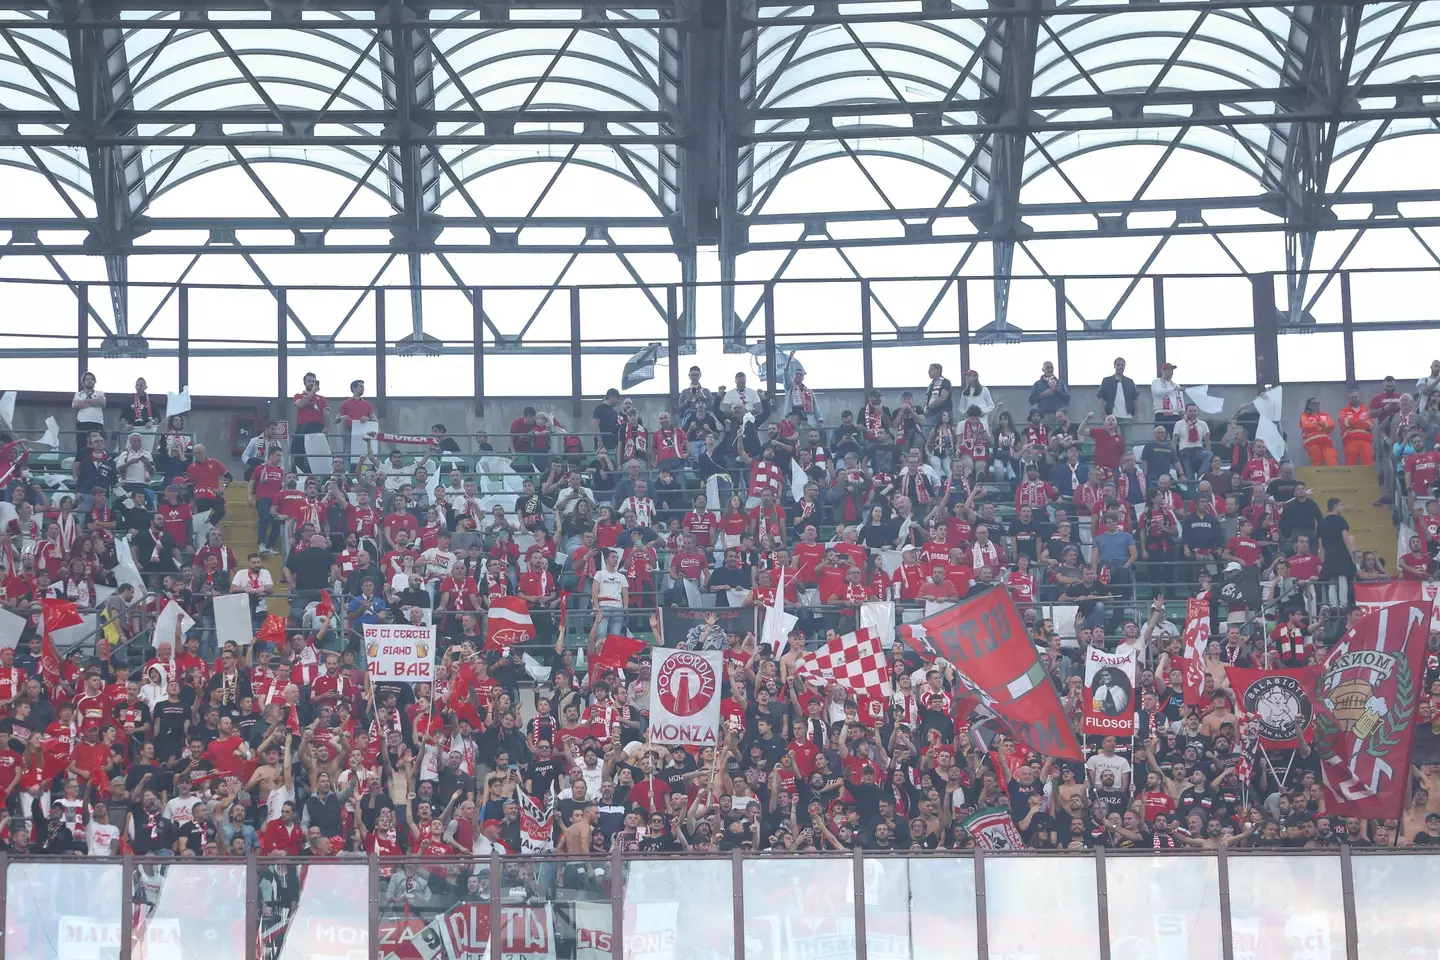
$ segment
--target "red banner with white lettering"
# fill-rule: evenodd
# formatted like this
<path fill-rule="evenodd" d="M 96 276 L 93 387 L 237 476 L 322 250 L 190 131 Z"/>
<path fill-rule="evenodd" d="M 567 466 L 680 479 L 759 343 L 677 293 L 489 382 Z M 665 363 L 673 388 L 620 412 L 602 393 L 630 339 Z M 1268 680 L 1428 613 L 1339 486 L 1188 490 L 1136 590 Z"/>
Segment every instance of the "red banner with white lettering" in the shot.
<path fill-rule="evenodd" d="M 1440 583 L 1432 581 L 1391 581 L 1383 582 L 1357 583 L 1354 588 L 1356 606 L 1363 610 L 1375 610 L 1401 603 L 1419 603 L 1431 610 L 1430 631 L 1440 631 Z"/>
<path fill-rule="evenodd" d="M 1018 741 L 1046 756 L 1082 761 L 1084 755 L 1063 713 L 1057 690 L 1037 656 L 1035 647 L 1011 598 L 1003 588 L 991 588 L 914 624 L 900 625 L 899 634 L 905 643 L 929 662 L 941 657 L 952 665 L 967 694 L 978 700 L 1005 723 Z"/>
<path fill-rule="evenodd" d="M 1182 641 L 1182 657 L 1179 665 L 1182 671 L 1184 704 L 1201 706 L 1205 700 L 1203 695 L 1205 674 L 1204 653 L 1209 640 L 1211 627 L 1211 613 L 1209 600 L 1205 598 L 1192 598 L 1187 601 L 1186 621 Z"/>
<path fill-rule="evenodd" d="M 1428 603 L 1396 603 L 1368 613 L 1338 641 L 1325 660 L 1315 690 L 1315 745 L 1321 758 L 1328 798 L 1325 811 L 1333 815 L 1363 818 L 1399 818 L 1404 805 L 1418 702 L 1422 696 L 1432 607 Z"/>

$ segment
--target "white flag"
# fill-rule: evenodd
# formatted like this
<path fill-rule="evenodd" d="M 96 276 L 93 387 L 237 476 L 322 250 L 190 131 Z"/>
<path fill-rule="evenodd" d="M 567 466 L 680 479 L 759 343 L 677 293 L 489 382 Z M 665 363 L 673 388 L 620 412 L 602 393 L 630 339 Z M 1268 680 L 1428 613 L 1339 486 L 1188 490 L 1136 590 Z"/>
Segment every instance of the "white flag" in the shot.
<path fill-rule="evenodd" d="M 14 412 L 17 396 L 16 391 L 7 391 L 0 398 L 0 420 L 9 428 L 13 423 Z"/>
<path fill-rule="evenodd" d="M 41 438 L 37 441 L 38 444 L 55 448 L 59 448 L 59 426 L 54 417 L 47 417 L 45 421 L 45 431 Z"/>
<path fill-rule="evenodd" d="M 798 617 L 784 612 L 785 572 L 782 567 L 773 604 L 766 611 L 761 642 L 769 644 L 774 655 L 779 656 L 784 651 L 789 633 L 798 621 Z"/>
<path fill-rule="evenodd" d="M 192 408 L 191 399 L 187 385 L 178 393 L 167 393 L 167 401 L 165 411 L 167 417 L 179 415 L 189 412 Z"/>

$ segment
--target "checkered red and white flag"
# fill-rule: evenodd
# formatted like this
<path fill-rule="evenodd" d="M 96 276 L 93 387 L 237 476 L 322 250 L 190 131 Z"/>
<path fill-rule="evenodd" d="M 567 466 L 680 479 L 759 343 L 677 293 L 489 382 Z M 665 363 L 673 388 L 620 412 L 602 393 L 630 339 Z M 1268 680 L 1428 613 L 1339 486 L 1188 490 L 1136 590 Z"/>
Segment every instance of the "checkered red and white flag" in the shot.
<path fill-rule="evenodd" d="M 872 630 L 862 629 L 837 638 L 817 650 L 809 652 L 796 663 L 796 673 L 823 682 L 833 681 L 857 694 L 875 698 L 888 698 L 892 693 L 891 669 L 878 636 Z"/>

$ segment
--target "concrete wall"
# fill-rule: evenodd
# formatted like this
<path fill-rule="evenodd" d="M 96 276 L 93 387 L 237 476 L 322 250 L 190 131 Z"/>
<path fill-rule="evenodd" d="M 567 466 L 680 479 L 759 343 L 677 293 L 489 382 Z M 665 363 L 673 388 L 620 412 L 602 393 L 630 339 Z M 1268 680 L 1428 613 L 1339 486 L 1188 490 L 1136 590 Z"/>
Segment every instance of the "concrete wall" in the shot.
<path fill-rule="evenodd" d="M 590 431 L 589 412 L 598 398 L 586 398 L 580 424 L 570 416 L 570 397 L 502 398 L 487 402 L 485 417 L 476 417 L 472 400 L 465 398 L 408 398 L 387 400 L 381 420 L 384 431 L 405 434 L 427 433 L 433 423 L 443 423 L 452 434 L 503 433 L 528 404 L 556 414 L 568 426 Z M 290 412 L 289 403 L 237 398 L 195 397 L 195 408 L 187 417 L 187 427 L 216 457 L 235 457 L 235 421 L 237 417 L 282 418 Z M 1290 457 L 1300 466 L 1309 462 L 1298 442 L 1298 417 L 1307 398 L 1313 396 L 1332 414 L 1345 403 L 1346 385 L 1333 382 L 1285 384 L 1283 430 L 1291 440 Z M 71 395 L 22 393 L 17 400 L 15 429 L 23 432 L 42 431 L 45 417 L 54 416 L 63 431 L 74 429 L 74 417 L 69 405 Z M 858 410 L 865 400 L 862 389 L 821 392 L 816 399 L 827 424 L 839 423 L 841 410 Z M 1021 420 L 1029 407 L 1027 387 L 990 387 L 997 402 Z M 1071 415 L 1077 420 L 1087 412 L 1101 410 L 1094 385 L 1072 387 Z M 1211 387 L 1211 394 L 1225 398 L 1224 418 L 1256 395 L 1253 388 L 1241 386 Z M 635 397 L 646 422 L 652 426 L 665 398 L 654 396 Z M 118 405 L 128 400 L 129 393 L 108 393 L 107 429 L 118 429 Z M 1141 383 L 1138 419 L 1147 419 L 1150 414 L 1148 389 Z M 1381 388 L 1378 382 L 1360 383 L 1361 394 L 1366 400 Z M 898 403 L 900 390 L 886 391 L 886 404 Z M 61 436 L 67 450 L 73 448 L 73 436 Z M 913 390 L 918 396 L 925 386 L 918 382 Z M 330 397 L 333 411 L 342 397 Z"/>

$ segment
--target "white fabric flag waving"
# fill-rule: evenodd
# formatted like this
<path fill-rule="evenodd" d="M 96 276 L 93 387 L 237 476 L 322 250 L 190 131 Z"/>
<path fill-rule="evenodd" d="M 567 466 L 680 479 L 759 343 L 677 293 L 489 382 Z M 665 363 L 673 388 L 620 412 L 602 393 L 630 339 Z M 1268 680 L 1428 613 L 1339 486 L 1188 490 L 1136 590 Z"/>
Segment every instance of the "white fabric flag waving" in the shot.
<path fill-rule="evenodd" d="M 789 633 L 798 621 L 796 616 L 786 613 L 784 606 L 785 582 L 785 569 L 781 568 L 773 604 L 766 608 L 761 642 L 769 644 L 774 655 L 778 657 L 784 651 Z"/>
<path fill-rule="evenodd" d="M 650 687 L 650 740 L 655 743 L 697 746 L 715 746 L 718 742 L 720 690 L 724 655 L 719 651 L 694 651 L 656 647 L 652 651 L 652 679 Z"/>

